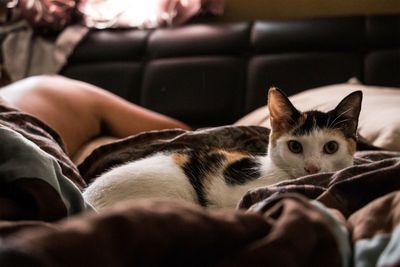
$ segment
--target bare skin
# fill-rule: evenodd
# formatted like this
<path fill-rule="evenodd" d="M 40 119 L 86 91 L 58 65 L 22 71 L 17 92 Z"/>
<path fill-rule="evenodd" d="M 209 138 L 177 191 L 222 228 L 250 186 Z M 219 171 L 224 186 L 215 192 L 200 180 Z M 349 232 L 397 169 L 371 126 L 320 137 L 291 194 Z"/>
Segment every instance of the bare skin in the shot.
<path fill-rule="evenodd" d="M 144 131 L 172 128 L 190 129 L 186 124 L 174 119 L 131 103 L 113 94 L 93 85 L 59 76 L 36 76 L 19 81 L 0 89 L 0 95 L 8 105 L 33 115 L 45 122 L 59 133 L 66 145 L 68 155 L 72 158 L 80 158 L 75 161 L 80 161 L 83 155 L 87 155 L 91 150 L 100 145 L 111 141 L 116 138 L 121 138 Z M 107 136 L 110 138 L 99 138 L 103 136 Z"/>

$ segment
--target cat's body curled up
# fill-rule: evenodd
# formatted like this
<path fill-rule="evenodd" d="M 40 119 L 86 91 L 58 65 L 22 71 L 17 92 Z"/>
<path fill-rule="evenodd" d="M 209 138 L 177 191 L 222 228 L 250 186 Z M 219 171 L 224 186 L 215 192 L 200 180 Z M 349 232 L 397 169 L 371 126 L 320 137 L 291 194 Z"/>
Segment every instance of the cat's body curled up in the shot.
<path fill-rule="evenodd" d="M 155 154 L 145 158 L 118 166 L 100 175 L 83 193 L 85 200 L 99 210 L 112 206 L 118 202 L 129 199 L 152 198 L 170 198 L 194 203 L 209 207 L 235 207 L 240 199 L 249 189 L 320 172 L 332 172 L 352 165 L 356 144 L 356 133 L 362 98 L 361 91 L 353 92 L 346 97 L 332 110 L 328 112 L 311 111 L 299 112 L 279 89 L 271 88 L 268 95 L 268 105 L 271 123 L 271 130 L 267 155 L 256 156 L 236 151 L 235 152 L 218 149 L 202 150 L 195 150 L 189 149 Z"/>

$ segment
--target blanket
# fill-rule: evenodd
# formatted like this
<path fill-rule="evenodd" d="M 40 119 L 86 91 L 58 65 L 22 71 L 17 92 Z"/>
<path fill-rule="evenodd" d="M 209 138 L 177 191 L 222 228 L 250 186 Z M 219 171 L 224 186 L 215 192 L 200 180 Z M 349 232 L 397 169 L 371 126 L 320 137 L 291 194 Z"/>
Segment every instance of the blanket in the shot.
<path fill-rule="evenodd" d="M 356 165 L 337 172 L 311 175 L 252 190 L 246 194 L 235 209 L 208 210 L 190 204 L 161 200 L 128 201 L 100 214 L 93 212 L 82 212 L 51 223 L 39 218 L 35 221 L 19 220 L 0 220 L 0 266 L 7 266 L 395 266 L 400 264 L 400 152 L 368 150 L 356 152 Z M 254 126 L 232 127 L 227 126 L 189 132 L 178 130 L 168 130 L 139 134 L 99 148 L 78 167 L 84 182 L 89 182 L 110 166 L 145 156 L 158 151 L 179 149 L 190 146 L 199 149 L 220 147 L 231 150 L 242 150 L 257 154 L 265 153 L 268 142 L 268 129 Z M 43 201 L 51 202 L 47 195 L 42 195 Z M 65 175 L 60 179 L 72 179 Z M 22 138 L 31 138 L 27 135 Z"/>
<path fill-rule="evenodd" d="M 36 118 L 5 106 L 0 106 L 0 138 L 1 142 L 0 157 L 0 219 L 16 220 L 25 219 L 32 219 L 48 221 L 54 221 L 82 211 L 89 207 L 83 200 L 81 191 L 86 184 L 81 177 L 77 169 L 66 155 L 62 141 L 56 132 Z"/>

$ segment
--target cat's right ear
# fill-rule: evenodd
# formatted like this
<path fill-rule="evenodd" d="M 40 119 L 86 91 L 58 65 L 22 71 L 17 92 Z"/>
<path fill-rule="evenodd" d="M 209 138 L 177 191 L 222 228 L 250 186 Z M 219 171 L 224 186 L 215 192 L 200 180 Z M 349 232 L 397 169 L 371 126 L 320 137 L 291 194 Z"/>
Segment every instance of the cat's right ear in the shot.
<path fill-rule="evenodd" d="M 295 108 L 288 98 L 282 91 L 274 87 L 270 87 L 268 94 L 268 107 L 270 115 L 271 127 L 273 131 L 280 131 L 289 130 L 297 121 L 300 116 L 300 112 Z"/>

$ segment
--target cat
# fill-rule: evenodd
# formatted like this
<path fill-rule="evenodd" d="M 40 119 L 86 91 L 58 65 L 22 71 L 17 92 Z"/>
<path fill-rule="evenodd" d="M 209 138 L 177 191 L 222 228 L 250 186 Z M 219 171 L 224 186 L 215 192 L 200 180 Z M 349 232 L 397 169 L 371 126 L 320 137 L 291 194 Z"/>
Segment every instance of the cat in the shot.
<path fill-rule="evenodd" d="M 268 107 L 270 115 L 271 129 L 267 155 L 252 155 L 237 151 L 233 152 L 221 149 L 199 150 L 187 149 L 179 151 L 165 152 L 160 152 L 142 159 L 124 164 L 113 168 L 98 177 L 83 193 L 84 199 L 98 210 L 107 208 L 122 200 L 146 198 L 170 198 L 198 204 L 205 207 L 235 207 L 243 195 L 252 188 L 269 185 L 281 181 L 317 173 L 337 171 L 353 164 L 353 155 L 356 149 L 356 135 L 362 99 L 362 91 L 355 91 L 347 96 L 332 110 L 328 112 L 313 111 L 302 112 L 298 111 L 283 92 L 273 86 L 268 93 Z"/>

